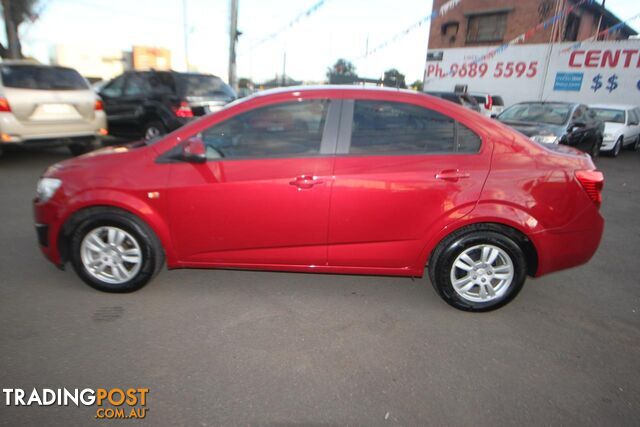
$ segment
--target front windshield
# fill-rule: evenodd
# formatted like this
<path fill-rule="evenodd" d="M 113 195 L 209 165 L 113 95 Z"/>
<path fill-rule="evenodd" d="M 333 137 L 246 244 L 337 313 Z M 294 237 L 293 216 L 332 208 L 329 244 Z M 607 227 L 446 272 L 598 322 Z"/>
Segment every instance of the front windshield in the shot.
<path fill-rule="evenodd" d="M 497 117 L 503 121 L 515 121 L 522 122 L 541 123 L 555 125 L 561 125 L 567 122 L 571 111 L 571 105 L 558 103 L 524 103 L 511 106 Z"/>
<path fill-rule="evenodd" d="M 597 118 L 598 119 L 605 122 L 619 123 L 624 124 L 625 122 L 625 114 L 623 110 L 614 109 L 596 108 L 592 108 L 591 111 L 594 111 Z"/>

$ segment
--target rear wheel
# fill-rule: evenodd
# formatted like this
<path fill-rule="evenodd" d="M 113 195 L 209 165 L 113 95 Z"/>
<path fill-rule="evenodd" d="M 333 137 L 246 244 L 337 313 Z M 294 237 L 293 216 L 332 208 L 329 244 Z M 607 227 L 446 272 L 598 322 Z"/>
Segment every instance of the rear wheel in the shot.
<path fill-rule="evenodd" d="M 508 303 L 520 292 L 526 278 L 526 261 L 523 251 L 511 237 L 493 230 L 476 230 L 470 229 L 454 233 L 438 245 L 429 263 L 429 273 L 432 284 L 441 297 L 450 305 L 461 310 L 478 312 L 494 310 Z"/>
<path fill-rule="evenodd" d="M 130 292 L 140 289 L 154 277 L 163 265 L 164 257 L 161 246 L 153 232 L 148 226 L 131 214 L 109 209 L 102 209 L 91 215 L 77 226 L 71 237 L 71 261 L 76 272 L 85 282 L 96 289 L 107 292 Z"/>
<path fill-rule="evenodd" d="M 618 157 L 622 149 L 623 144 L 622 137 L 621 138 L 620 137 L 611 151 L 611 156 L 614 157 Z"/>

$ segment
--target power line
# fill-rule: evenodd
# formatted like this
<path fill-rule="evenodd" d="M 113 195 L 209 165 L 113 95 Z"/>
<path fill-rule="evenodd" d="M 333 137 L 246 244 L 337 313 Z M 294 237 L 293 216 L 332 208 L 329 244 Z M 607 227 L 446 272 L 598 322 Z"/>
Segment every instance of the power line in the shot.
<path fill-rule="evenodd" d="M 287 24 L 276 31 L 264 37 L 254 44 L 246 51 L 241 53 L 244 54 L 252 51 L 259 46 L 277 37 L 282 33 L 286 31 L 291 28 L 297 24 L 302 20 L 312 15 L 325 4 L 327 0 L 319 0 L 310 7 L 304 11 L 300 13 Z"/>

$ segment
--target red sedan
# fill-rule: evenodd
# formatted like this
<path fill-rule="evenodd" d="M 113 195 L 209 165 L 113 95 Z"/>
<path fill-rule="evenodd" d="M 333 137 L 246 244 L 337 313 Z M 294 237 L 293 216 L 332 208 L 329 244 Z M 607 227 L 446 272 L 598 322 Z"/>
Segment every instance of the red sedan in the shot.
<path fill-rule="evenodd" d="M 537 276 L 586 263 L 599 246 L 604 224 L 599 211 L 603 178 L 588 155 L 564 146 L 542 147 L 502 124 L 444 100 L 409 91 L 327 86 L 268 91 L 237 102 L 154 141 L 104 149 L 51 166 L 41 178 L 34 203 L 36 227 L 41 250 L 54 264 L 62 267 L 69 260 L 80 277 L 92 287 L 108 292 L 129 292 L 143 287 L 166 263 L 169 268 L 224 268 L 377 275 L 422 276 L 427 265 L 432 284 L 446 302 L 459 309 L 479 312 L 494 309 L 514 299 L 528 276 Z"/>

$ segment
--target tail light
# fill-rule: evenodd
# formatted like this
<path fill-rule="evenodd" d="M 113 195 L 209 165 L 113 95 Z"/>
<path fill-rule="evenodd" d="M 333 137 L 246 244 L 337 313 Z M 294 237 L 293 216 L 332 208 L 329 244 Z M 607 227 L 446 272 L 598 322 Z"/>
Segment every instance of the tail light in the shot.
<path fill-rule="evenodd" d="M 493 100 L 491 96 L 489 95 L 487 95 L 486 101 L 484 105 L 485 109 L 489 110 L 491 109 L 493 104 Z"/>
<path fill-rule="evenodd" d="M 601 171 L 595 170 L 577 170 L 575 175 L 589 197 L 598 208 L 601 206 L 602 200 L 602 192 L 604 181 L 604 177 Z"/>
<path fill-rule="evenodd" d="M 0 112 L 11 112 L 11 108 L 6 98 L 0 97 Z"/>
<path fill-rule="evenodd" d="M 94 106 L 94 110 L 96 111 L 100 111 L 104 110 L 104 106 L 102 101 L 100 100 L 96 100 Z"/>
<path fill-rule="evenodd" d="M 177 117 L 184 118 L 190 118 L 194 117 L 193 113 L 190 106 L 189 105 L 186 101 L 182 101 L 179 106 L 178 108 L 174 108 L 174 112 Z"/>

